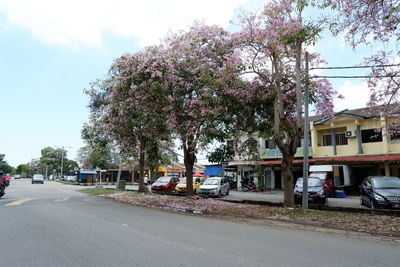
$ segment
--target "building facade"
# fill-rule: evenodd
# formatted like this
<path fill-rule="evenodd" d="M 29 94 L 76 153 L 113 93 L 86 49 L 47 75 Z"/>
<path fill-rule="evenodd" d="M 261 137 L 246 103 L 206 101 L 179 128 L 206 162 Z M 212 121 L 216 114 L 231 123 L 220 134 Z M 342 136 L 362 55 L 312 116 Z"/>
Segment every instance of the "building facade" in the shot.
<path fill-rule="evenodd" d="M 371 175 L 400 176 L 400 145 L 399 136 L 389 133 L 388 128 L 393 122 L 390 118 L 386 118 L 379 115 L 378 111 L 371 108 L 352 109 L 335 113 L 333 118 L 310 117 L 310 123 L 309 158 L 310 166 L 317 165 L 328 165 L 335 169 L 336 185 L 345 187 L 350 191 L 358 191 L 358 187 L 364 178 Z M 249 136 L 257 141 L 258 151 L 258 159 L 248 160 L 237 155 L 227 164 L 237 168 L 237 174 L 239 182 L 245 178 L 250 178 L 267 189 L 282 188 L 281 171 L 281 162 L 282 154 L 271 139 L 261 138 L 257 134 Z M 294 180 L 302 176 L 304 149 L 302 145 L 296 151 L 293 170 Z M 249 135 L 242 135 L 241 140 L 248 139 Z"/>

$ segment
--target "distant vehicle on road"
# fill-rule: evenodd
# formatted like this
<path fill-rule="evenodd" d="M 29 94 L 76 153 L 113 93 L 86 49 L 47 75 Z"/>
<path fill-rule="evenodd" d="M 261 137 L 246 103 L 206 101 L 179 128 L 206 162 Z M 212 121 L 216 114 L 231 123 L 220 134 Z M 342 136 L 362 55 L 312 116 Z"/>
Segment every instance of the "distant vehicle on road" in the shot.
<path fill-rule="evenodd" d="M 15 175 L 14 179 L 21 179 L 21 175 Z"/>
<path fill-rule="evenodd" d="M 372 176 L 365 178 L 360 187 L 360 204 L 363 205 L 368 206 L 373 209 L 379 208 L 396 209 L 400 209 L 400 178 L 396 177 L 380 176 Z"/>
<path fill-rule="evenodd" d="M 154 182 L 151 187 L 151 191 L 154 193 L 170 193 L 175 191 L 175 188 L 177 184 L 178 184 L 180 180 L 178 177 L 174 177 L 164 176 L 165 177 L 161 177 Z"/>
<path fill-rule="evenodd" d="M 229 195 L 229 184 L 227 180 L 223 177 L 211 177 L 207 179 L 206 180 L 199 188 L 198 194 L 202 196 L 214 196 L 221 197 L 224 195 Z"/>
<path fill-rule="evenodd" d="M 322 182 L 319 178 L 309 177 L 308 180 L 308 201 L 311 202 L 322 204 L 326 204 L 327 198 Z M 295 203 L 299 204 L 302 203 L 303 189 L 303 179 L 301 176 L 296 182 L 294 190 L 294 197 Z"/>
<path fill-rule="evenodd" d="M 40 183 L 43 184 L 44 182 L 44 178 L 42 174 L 34 174 L 32 178 L 32 184 L 36 183 Z"/>

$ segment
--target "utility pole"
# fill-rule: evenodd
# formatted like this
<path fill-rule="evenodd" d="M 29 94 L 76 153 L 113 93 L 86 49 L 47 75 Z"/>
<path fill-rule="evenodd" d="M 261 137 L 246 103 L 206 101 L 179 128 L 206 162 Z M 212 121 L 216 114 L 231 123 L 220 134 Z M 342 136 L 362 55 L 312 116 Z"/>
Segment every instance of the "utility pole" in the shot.
<path fill-rule="evenodd" d="M 309 142 L 309 55 L 307 51 L 305 54 L 305 62 L 306 80 L 304 92 L 304 133 L 303 152 L 304 150 L 303 165 L 303 184 L 302 205 L 303 209 L 308 209 L 308 175 L 309 165 L 308 158 L 309 150 L 308 152 Z"/>
<path fill-rule="evenodd" d="M 63 174 L 63 158 L 64 146 L 62 146 L 61 157 L 61 175 L 60 179 L 62 180 Z"/>

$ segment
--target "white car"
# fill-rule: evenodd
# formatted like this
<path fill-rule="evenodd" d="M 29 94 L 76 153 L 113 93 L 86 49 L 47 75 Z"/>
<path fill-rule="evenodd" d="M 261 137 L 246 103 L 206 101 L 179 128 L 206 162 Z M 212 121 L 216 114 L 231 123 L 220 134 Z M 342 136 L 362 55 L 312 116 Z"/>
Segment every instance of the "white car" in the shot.
<path fill-rule="evenodd" d="M 32 178 L 32 184 L 36 183 L 40 183 L 43 184 L 44 182 L 44 178 L 42 174 L 34 174 Z"/>
<path fill-rule="evenodd" d="M 64 176 L 65 181 L 67 181 L 76 182 L 77 180 L 77 176 Z"/>
<path fill-rule="evenodd" d="M 198 190 L 198 194 L 202 196 L 216 196 L 221 197 L 224 195 L 229 195 L 229 184 L 227 180 L 223 177 L 211 177 L 207 179 L 206 179 L 204 183 L 200 186 Z"/>

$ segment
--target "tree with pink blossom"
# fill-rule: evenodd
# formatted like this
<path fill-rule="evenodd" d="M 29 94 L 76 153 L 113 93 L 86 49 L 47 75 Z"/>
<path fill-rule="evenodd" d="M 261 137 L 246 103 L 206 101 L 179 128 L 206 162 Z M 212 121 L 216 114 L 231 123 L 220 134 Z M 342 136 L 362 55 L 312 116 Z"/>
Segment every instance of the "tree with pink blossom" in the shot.
<path fill-rule="evenodd" d="M 109 75 L 101 84 L 101 86 L 94 87 L 90 93 L 93 103 L 97 103 L 98 108 L 94 110 L 101 121 L 105 134 L 116 143 L 121 153 L 126 157 L 139 160 L 139 172 L 140 176 L 139 191 L 147 191 L 144 182 L 144 175 L 146 156 L 149 157 L 149 153 L 157 153 L 160 151 L 154 147 L 160 146 L 160 142 L 170 140 L 170 133 L 167 127 L 167 117 L 164 109 L 166 100 L 162 80 L 164 77 L 161 53 L 160 49 L 155 46 L 134 54 L 126 54 L 116 59 L 110 68 Z M 151 154 L 150 158 L 155 158 Z"/>
<path fill-rule="evenodd" d="M 224 91 L 234 87 L 234 83 L 237 78 L 237 67 L 235 54 L 231 46 L 229 33 L 218 26 L 209 26 L 199 23 L 195 23 L 186 31 L 175 34 L 171 34 L 166 38 L 164 43 L 166 50 L 165 56 L 169 64 L 168 75 L 166 80 L 168 97 L 168 117 L 169 126 L 181 143 L 183 151 L 187 177 L 187 195 L 193 195 L 193 168 L 198 150 L 203 148 L 213 140 L 222 138 L 223 134 L 222 128 L 226 119 L 227 106 L 223 105 Z"/>
<path fill-rule="evenodd" d="M 317 113 L 326 116 L 331 116 L 333 112 L 332 99 L 338 95 L 332 88 L 329 82 L 323 79 L 309 80 L 304 72 L 305 48 L 316 40 L 321 29 L 318 24 L 303 20 L 303 11 L 308 5 L 310 1 L 300 1 L 280 0 L 267 4 L 261 12 L 249 13 L 243 12 L 241 18 L 241 31 L 234 34 L 233 39 L 242 55 L 242 61 L 253 89 L 248 91 L 248 98 L 258 97 L 251 92 L 260 88 L 264 98 L 269 98 L 273 104 L 273 114 L 267 118 L 273 125 L 271 129 L 274 141 L 282 153 L 282 173 L 284 192 L 284 205 L 289 206 L 294 205 L 293 192 L 293 160 L 297 149 L 301 144 L 301 139 L 303 135 L 303 92 L 305 84 L 309 83 L 311 95 L 311 101 L 315 103 Z M 318 54 L 310 54 L 311 64 L 316 65 L 323 63 Z M 268 135 L 268 131 L 263 131 L 260 135 Z"/>
<path fill-rule="evenodd" d="M 327 0 L 323 2 L 331 6 L 337 12 L 333 19 L 332 25 L 335 33 L 344 32 L 346 43 L 355 49 L 363 45 L 369 45 L 380 48 L 378 52 L 371 56 L 365 58 L 361 65 L 371 66 L 371 70 L 369 74 L 368 83 L 371 93 L 369 105 L 380 111 L 383 116 L 388 116 L 394 118 L 393 123 L 397 125 L 398 123 L 400 100 L 400 70 L 399 61 L 400 51 L 398 48 L 398 41 L 400 37 L 400 0 Z M 393 130 L 400 127 L 389 127 Z"/>

